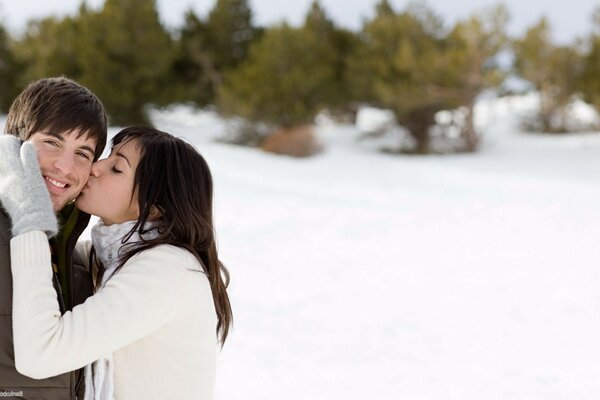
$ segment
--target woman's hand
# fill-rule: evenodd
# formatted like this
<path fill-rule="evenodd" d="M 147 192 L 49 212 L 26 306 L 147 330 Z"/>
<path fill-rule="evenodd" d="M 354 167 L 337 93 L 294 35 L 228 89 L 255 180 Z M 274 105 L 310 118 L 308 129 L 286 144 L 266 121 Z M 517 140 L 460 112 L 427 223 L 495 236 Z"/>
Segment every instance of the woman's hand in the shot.
<path fill-rule="evenodd" d="M 11 135 L 5 134 L 0 136 L 0 204 L 10 216 L 12 224 L 12 237 L 28 232 L 38 230 L 43 231 L 50 237 L 56 234 L 58 229 L 57 222 L 50 196 L 39 167 L 36 151 L 33 145 L 27 142 L 23 143 L 17 138 Z"/>

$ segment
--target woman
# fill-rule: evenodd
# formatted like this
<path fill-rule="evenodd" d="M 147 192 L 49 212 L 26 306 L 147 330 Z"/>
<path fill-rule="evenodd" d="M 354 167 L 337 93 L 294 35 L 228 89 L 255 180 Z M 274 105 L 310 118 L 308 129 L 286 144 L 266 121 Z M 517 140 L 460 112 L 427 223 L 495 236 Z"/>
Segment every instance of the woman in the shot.
<path fill-rule="evenodd" d="M 226 289 L 229 278 L 227 271 L 218 259 L 213 230 L 212 205 L 212 178 L 206 162 L 192 146 L 164 132 L 144 127 L 131 127 L 123 130 L 114 137 L 110 156 L 94 164 L 90 178 L 76 202 L 81 210 L 99 217 L 101 221 L 92 230 L 92 242 L 78 245 L 79 255 L 90 259 L 96 278 L 97 293 L 84 303 L 61 316 L 52 282 L 47 237 L 41 226 L 11 239 L 11 267 L 13 275 L 13 324 L 16 367 L 20 372 L 34 378 L 43 378 L 86 366 L 86 399 L 208 399 L 212 397 L 217 341 L 224 343 L 233 318 Z M 26 192 L 45 186 L 36 163 L 34 149 L 25 143 L 20 151 L 25 171 L 20 181 L 14 183 Z M 27 204 L 38 216 L 49 211 L 52 206 Z M 0 202 L 11 203 L 10 194 L 1 193 Z M 8 209 L 12 219 L 26 217 Z"/>

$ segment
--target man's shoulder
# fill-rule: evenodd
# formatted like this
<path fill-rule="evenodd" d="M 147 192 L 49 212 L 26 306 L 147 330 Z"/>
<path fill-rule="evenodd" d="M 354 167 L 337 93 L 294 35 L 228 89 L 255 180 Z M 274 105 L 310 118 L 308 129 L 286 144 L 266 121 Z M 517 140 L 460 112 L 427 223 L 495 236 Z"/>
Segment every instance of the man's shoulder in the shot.
<path fill-rule="evenodd" d="M 9 216 L 6 213 L 4 209 L 0 206 L 0 244 L 9 244 L 11 237 L 11 224 Z"/>

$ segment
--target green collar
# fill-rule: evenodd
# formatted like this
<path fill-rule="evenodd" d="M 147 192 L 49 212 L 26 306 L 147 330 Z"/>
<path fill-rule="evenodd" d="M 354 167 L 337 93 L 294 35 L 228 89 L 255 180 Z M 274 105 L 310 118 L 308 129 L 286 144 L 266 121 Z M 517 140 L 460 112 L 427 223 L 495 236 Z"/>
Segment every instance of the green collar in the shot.
<path fill-rule="evenodd" d="M 54 251 L 54 258 L 58 271 L 58 278 L 60 283 L 63 301 L 67 311 L 71 306 L 71 277 L 68 259 L 67 250 L 69 239 L 72 235 L 77 223 L 80 212 L 73 203 L 67 205 L 57 214 L 60 230 L 56 236 L 50 241 Z"/>

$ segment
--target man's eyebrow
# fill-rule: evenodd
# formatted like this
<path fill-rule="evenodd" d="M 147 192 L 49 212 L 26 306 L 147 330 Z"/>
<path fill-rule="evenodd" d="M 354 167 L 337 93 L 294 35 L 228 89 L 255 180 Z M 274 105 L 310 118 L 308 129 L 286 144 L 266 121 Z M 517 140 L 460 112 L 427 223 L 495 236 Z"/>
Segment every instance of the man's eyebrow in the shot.
<path fill-rule="evenodd" d="M 117 152 L 115 155 L 119 157 L 123 157 L 121 158 L 125 159 L 131 169 L 131 164 L 128 159 L 123 153 Z"/>
<path fill-rule="evenodd" d="M 81 150 L 89 151 L 88 152 L 93 155 L 95 154 L 95 150 L 91 148 L 91 147 L 87 145 L 84 145 L 79 147 Z"/>
<path fill-rule="evenodd" d="M 64 136 L 58 133 L 50 131 L 45 131 L 41 132 L 48 136 L 51 136 L 60 140 L 60 141 L 64 141 Z"/>

